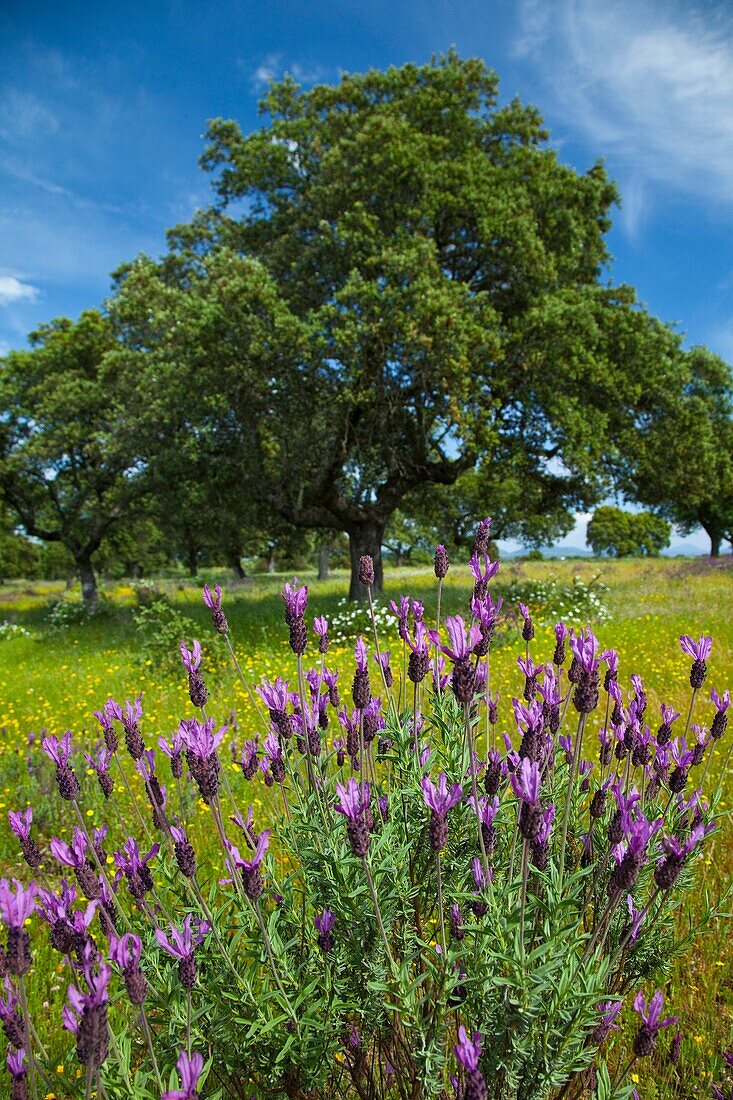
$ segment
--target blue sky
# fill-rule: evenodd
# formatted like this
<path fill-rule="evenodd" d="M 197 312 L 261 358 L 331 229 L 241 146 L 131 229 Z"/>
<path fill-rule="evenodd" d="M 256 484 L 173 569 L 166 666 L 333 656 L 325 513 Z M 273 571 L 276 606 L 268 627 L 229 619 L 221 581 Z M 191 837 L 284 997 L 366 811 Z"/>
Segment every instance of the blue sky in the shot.
<path fill-rule="evenodd" d="M 304 84 L 337 81 L 340 72 L 425 60 L 454 44 L 463 56 L 480 55 L 499 73 L 503 100 L 516 94 L 540 107 L 562 159 L 582 171 L 602 155 L 623 196 L 608 240 L 614 260 L 609 277 L 634 284 L 648 309 L 684 332 L 688 344 L 703 343 L 733 362 L 733 5 L 683 0 L 318 0 L 220 0 L 149 0 L 145 3 L 6 0 L 0 7 L 0 352 L 22 344 L 36 323 L 100 304 L 109 288 L 109 271 L 141 251 L 161 252 L 166 229 L 208 202 L 209 182 L 197 165 L 207 118 L 235 117 L 246 131 L 258 126 L 257 101 L 268 79 L 289 72 Z M 583 545 L 581 528 L 566 541 Z"/>

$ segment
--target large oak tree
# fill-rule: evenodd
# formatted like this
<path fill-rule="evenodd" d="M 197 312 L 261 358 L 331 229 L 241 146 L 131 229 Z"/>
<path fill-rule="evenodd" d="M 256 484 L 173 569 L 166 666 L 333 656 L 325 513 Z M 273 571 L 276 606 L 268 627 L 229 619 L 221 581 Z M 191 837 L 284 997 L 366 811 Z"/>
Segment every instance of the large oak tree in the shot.
<path fill-rule="evenodd" d="M 163 401 L 178 430 L 224 432 L 239 467 L 239 492 L 297 526 L 346 531 L 351 544 L 352 597 L 361 594 L 355 570 L 360 554 L 371 553 L 380 586 L 382 538 L 390 516 L 410 494 L 452 484 L 473 466 L 487 472 L 487 485 L 503 475 L 516 483 L 502 497 L 516 501 L 516 521 L 549 495 L 567 509 L 593 501 L 609 479 L 632 426 L 675 371 L 676 337 L 638 308 L 633 290 L 601 281 L 609 260 L 604 238 L 616 192 L 600 163 L 581 174 L 558 159 L 536 110 L 517 101 L 499 107 L 497 76 L 479 60 L 461 60 L 453 53 L 430 64 L 342 77 L 340 84 L 303 90 L 290 78 L 272 86 L 262 103 L 268 124 L 246 136 L 234 120 L 211 122 L 203 164 L 213 175 L 216 200 L 211 209 L 171 233 L 171 253 L 158 265 L 142 259 L 122 273 L 114 313 L 151 401 Z"/>

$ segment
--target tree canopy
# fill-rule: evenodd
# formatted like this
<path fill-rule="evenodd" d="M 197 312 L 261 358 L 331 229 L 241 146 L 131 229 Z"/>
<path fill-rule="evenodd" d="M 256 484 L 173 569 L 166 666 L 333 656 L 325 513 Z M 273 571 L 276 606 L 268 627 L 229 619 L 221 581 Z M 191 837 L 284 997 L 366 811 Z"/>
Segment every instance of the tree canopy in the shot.
<path fill-rule="evenodd" d="M 81 578 L 84 600 L 89 609 L 96 605 L 97 593 L 92 559 L 108 532 L 127 513 L 136 475 L 129 454 L 118 445 L 120 412 L 113 389 L 104 373 L 104 358 L 115 342 L 110 321 L 97 310 L 84 312 L 76 323 L 62 318 L 42 326 L 30 336 L 31 349 L 11 352 L 0 361 L 0 402 L 5 413 L 0 421 L 0 493 L 24 533 L 38 539 L 62 544 L 70 553 Z"/>
<path fill-rule="evenodd" d="M 637 556 L 658 556 L 661 550 L 669 545 L 671 529 L 670 523 L 652 513 L 643 511 L 634 513 L 610 506 L 603 506 L 596 509 L 588 525 L 587 540 L 595 554 L 608 554 L 616 557 Z"/>

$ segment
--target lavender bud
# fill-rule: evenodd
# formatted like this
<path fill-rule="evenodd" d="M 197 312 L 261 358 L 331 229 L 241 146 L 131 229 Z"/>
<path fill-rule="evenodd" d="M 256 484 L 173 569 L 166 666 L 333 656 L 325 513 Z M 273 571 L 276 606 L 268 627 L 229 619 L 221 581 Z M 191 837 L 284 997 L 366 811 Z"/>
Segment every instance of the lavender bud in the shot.
<path fill-rule="evenodd" d="M 196 668 L 189 671 L 189 696 L 193 705 L 198 708 L 203 708 L 206 704 L 208 697 L 208 692 L 202 675 Z"/>
<path fill-rule="evenodd" d="M 289 625 L 289 643 L 292 650 L 296 655 L 303 655 L 307 646 L 307 628 L 303 616 L 294 617 Z"/>
<path fill-rule="evenodd" d="M 362 555 L 359 560 L 358 571 L 359 581 L 363 586 L 368 587 L 374 584 L 375 577 L 373 560 L 370 555 Z"/>
<path fill-rule="evenodd" d="M 469 658 L 463 658 L 455 661 L 451 679 L 451 686 L 458 703 L 470 703 L 473 698 L 475 686 L 475 672 Z"/>
<path fill-rule="evenodd" d="M 693 689 L 699 689 L 703 686 L 707 673 L 707 666 L 705 660 L 695 660 L 691 666 L 690 677 L 690 684 Z"/>
<path fill-rule="evenodd" d="M 359 710 L 363 710 L 367 708 L 372 698 L 368 670 L 357 669 L 354 676 L 352 688 L 352 695 L 354 707 Z"/>
<path fill-rule="evenodd" d="M 408 660 L 408 677 L 412 683 L 421 683 L 429 671 L 429 658 L 427 654 L 411 651 Z"/>
<path fill-rule="evenodd" d="M 449 561 L 447 552 L 445 547 L 441 544 L 436 547 L 434 558 L 434 570 L 436 578 L 443 579 L 447 574 L 449 567 Z"/>
<path fill-rule="evenodd" d="M 446 815 L 431 811 L 429 827 L 429 834 L 431 847 L 435 851 L 441 851 L 446 848 L 448 832 Z"/>
<path fill-rule="evenodd" d="M 212 622 L 216 632 L 220 635 L 226 635 L 228 632 L 228 623 L 224 612 L 219 608 L 212 609 Z"/>

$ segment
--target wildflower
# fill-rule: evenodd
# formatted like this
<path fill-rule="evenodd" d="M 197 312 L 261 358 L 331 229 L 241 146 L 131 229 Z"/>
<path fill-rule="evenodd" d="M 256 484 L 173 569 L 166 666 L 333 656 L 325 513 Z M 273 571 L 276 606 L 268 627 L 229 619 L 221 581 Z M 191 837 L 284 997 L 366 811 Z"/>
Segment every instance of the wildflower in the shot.
<path fill-rule="evenodd" d="M 307 645 L 307 630 L 304 618 L 308 596 L 308 590 L 307 586 L 296 588 L 298 578 L 294 578 L 292 585 L 286 582 L 281 595 L 285 603 L 285 621 L 290 633 L 289 643 L 293 652 L 300 656 L 304 653 Z"/>
<path fill-rule="evenodd" d="M 358 565 L 358 574 L 360 582 L 363 586 L 368 587 L 374 584 L 375 576 L 373 558 L 369 555 L 364 555 L 360 557 Z"/>
<path fill-rule="evenodd" d="M 75 801 L 80 793 L 80 786 L 75 774 L 69 763 L 71 752 L 71 732 L 67 730 L 60 740 L 54 735 L 42 739 L 42 749 L 56 765 L 56 779 L 57 787 L 62 798 L 67 801 Z"/>
<path fill-rule="evenodd" d="M 459 942 L 465 937 L 465 931 L 463 925 L 463 920 L 458 903 L 453 903 L 450 912 L 450 922 L 451 938 Z"/>
<path fill-rule="evenodd" d="M 118 746 L 118 739 L 113 727 L 112 722 L 108 714 L 103 711 L 96 710 L 92 712 L 97 719 L 101 727 L 106 748 L 113 756 L 116 751 Z"/>
<path fill-rule="evenodd" d="M 11 975 L 21 976 L 26 973 L 31 964 L 30 941 L 27 931 L 24 926 L 25 921 L 35 909 L 35 901 L 38 891 L 34 882 L 27 889 L 17 879 L 13 879 L 13 886 L 5 879 L 0 879 L 0 918 L 8 930 L 8 935 L 5 959 L 7 970 Z"/>
<path fill-rule="evenodd" d="M 220 586 L 216 584 L 213 595 L 208 585 L 204 585 L 203 590 L 203 599 L 205 604 L 211 611 L 212 622 L 217 633 L 221 635 L 226 635 L 228 631 L 228 624 L 224 613 L 221 609 L 222 591 Z"/>
<path fill-rule="evenodd" d="M 535 631 L 530 612 L 528 606 L 520 602 L 519 605 L 519 611 L 523 620 L 522 637 L 525 642 L 531 641 L 535 636 Z"/>
<path fill-rule="evenodd" d="M 26 1039 L 25 1022 L 19 1010 L 19 999 L 15 985 L 5 976 L 4 983 L 6 998 L 0 997 L 0 1020 L 2 1020 L 2 1028 L 10 1046 L 24 1047 Z"/>
<path fill-rule="evenodd" d="M 647 1006 L 642 992 L 640 990 L 634 1001 L 634 1009 L 641 1017 L 642 1022 L 634 1040 L 633 1047 L 634 1053 L 639 1057 L 648 1056 L 653 1050 L 659 1030 L 678 1023 L 678 1016 L 660 1019 L 664 1001 L 664 997 L 661 991 L 657 991 L 652 997 Z"/>
<path fill-rule="evenodd" d="M 591 1035 L 590 1044 L 595 1047 L 600 1047 L 605 1041 L 612 1030 L 619 1030 L 619 1025 L 615 1022 L 623 1006 L 623 1001 L 619 1001 L 613 1002 L 610 1001 L 599 1004 L 598 1009 L 602 1017 Z"/>
<path fill-rule="evenodd" d="M 712 637 L 702 635 L 697 643 L 689 636 L 682 634 L 679 638 L 681 650 L 693 660 L 690 673 L 690 684 L 695 691 L 703 686 L 707 672 L 707 659 L 710 655 L 712 648 Z"/>
<path fill-rule="evenodd" d="M 318 943 L 321 949 L 325 952 L 329 951 L 333 945 L 333 939 L 332 930 L 335 923 L 335 915 L 330 909 L 326 908 L 321 915 L 317 915 L 314 919 L 314 925 L 319 934 L 318 937 Z"/>
<path fill-rule="evenodd" d="M 134 837 L 129 837 L 123 846 L 123 851 L 117 850 L 114 854 L 114 861 L 126 879 L 129 891 L 136 901 L 141 902 L 144 898 L 146 893 L 153 889 L 153 881 L 151 872 L 148 866 L 150 860 L 156 856 L 160 849 L 160 844 L 155 843 L 145 855 L 141 855 L 137 842 Z"/>
<path fill-rule="evenodd" d="M 113 936 L 110 940 L 109 951 L 111 960 L 118 966 L 122 974 L 127 994 L 132 1005 L 139 1006 L 144 1003 L 147 992 L 147 981 L 140 967 L 140 961 L 142 953 L 142 941 L 136 934 L 127 933 L 119 938 Z"/>
<path fill-rule="evenodd" d="M 69 985 L 68 990 L 68 1003 L 64 1008 L 62 1014 L 64 1028 L 70 1031 L 77 1037 L 77 1056 L 81 1064 L 99 1067 L 107 1057 L 109 1039 L 107 1015 L 108 1001 L 108 988 L 112 970 L 104 964 L 100 965 L 96 974 L 92 972 L 88 957 L 83 968 L 89 992 L 83 992 L 77 985 Z"/>
<path fill-rule="evenodd" d="M 491 563 L 488 553 L 481 551 L 473 554 L 469 561 L 469 567 L 474 578 L 473 599 L 481 601 L 487 597 L 489 581 L 499 572 L 500 564 L 498 560 Z M 483 568 L 479 559 L 483 558 Z"/>
<path fill-rule="evenodd" d="M 484 844 L 484 848 L 487 854 L 491 854 L 496 846 L 496 831 L 493 823 L 499 811 L 499 798 L 495 795 L 491 802 L 488 797 L 475 799 L 472 794 L 468 798 L 469 804 L 479 820 Z"/>
<path fill-rule="evenodd" d="M 430 638 L 454 663 L 451 684 L 456 699 L 461 703 L 469 703 L 473 697 L 475 686 L 475 672 L 470 659 L 473 649 L 481 637 L 481 628 L 475 624 L 471 625 L 467 631 L 463 618 L 459 615 L 446 618 L 445 624 L 450 644 L 446 646 L 441 644 L 437 631 L 429 631 Z"/>
<path fill-rule="evenodd" d="M 535 867 L 541 871 L 546 871 L 549 860 L 549 841 L 552 825 L 554 821 L 556 809 L 554 803 L 549 803 L 541 813 L 540 824 L 532 843 L 532 860 Z"/>
<path fill-rule="evenodd" d="M 96 760 L 89 754 L 85 752 L 84 755 L 88 765 L 96 774 L 99 785 L 105 799 L 109 799 L 114 790 L 114 783 L 109 773 L 109 769 L 113 755 L 106 747 L 99 749 Z"/>
<path fill-rule="evenodd" d="M 189 913 L 185 917 L 181 931 L 173 925 L 169 925 L 170 933 L 170 939 L 161 929 L 155 928 L 156 939 L 160 947 L 178 961 L 179 979 L 184 989 L 190 990 L 196 982 L 197 971 L 195 957 L 195 950 L 203 941 L 211 929 L 210 923 L 203 921 Z"/>
<path fill-rule="evenodd" d="M 434 556 L 434 570 L 436 578 L 443 579 L 447 574 L 449 567 L 449 561 L 447 552 L 445 546 L 439 544 L 436 548 Z"/>
<path fill-rule="evenodd" d="M 538 763 L 525 757 L 521 761 L 516 771 L 510 775 L 510 781 L 514 792 L 520 803 L 519 828 L 522 836 L 529 841 L 534 841 L 538 835 L 541 825 L 541 808 L 539 802 L 539 793 L 541 781 L 541 773 Z"/>
<path fill-rule="evenodd" d="M 181 723 L 180 728 L 181 736 L 187 752 L 187 757 L 191 773 L 199 788 L 202 797 L 208 805 L 216 797 L 219 787 L 219 775 L 220 767 L 217 751 L 223 740 L 227 727 L 222 727 L 215 732 L 213 718 L 208 718 L 203 724 L 194 719 Z"/>
<path fill-rule="evenodd" d="M 730 705 L 730 693 L 727 689 L 723 694 L 721 698 L 713 687 L 710 694 L 710 698 L 716 708 L 716 712 L 711 725 L 710 734 L 712 739 L 717 740 L 722 737 L 727 726 L 728 718 L 727 711 Z"/>
<path fill-rule="evenodd" d="M 662 722 L 657 731 L 657 743 L 660 745 L 667 745 L 671 739 L 672 731 L 672 725 L 680 716 L 680 712 L 675 712 L 673 707 L 663 704 L 660 707 Z"/>
<path fill-rule="evenodd" d="M 370 805 L 370 786 L 367 781 L 360 785 L 352 775 L 344 788 L 340 782 L 336 782 L 336 791 L 340 801 L 335 807 L 336 811 L 344 815 L 347 819 L 347 834 L 353 853 L 361 858 L 365 856 L 370 844 L 369 828 L 366 819 L 366 815 Z"/>
<path fill-rule="evenodd" d="M 193 705 L 198 708 L 203 708 L 206 704 L 208 697 L 207 689 L 202 675 L 199 669 L 202 657 L 202 648 L 198 640 L 194 640 L 192 651 L 188 650 L 184 642 L 180 642 L 180 650 L 183 663 L 188 673 L 189 689 L 189 696 Z"/>
<path fill-rule="evenodd" d="M 28 806 L 25 811 L 17 812 L 9 810 L 8 817 L 11 829 L 20 840 L 22 853 L 28 865 L 34 869 L 41 864 L 41 854 L 35 842 L 30 835 L 30 829 L 33 818 L 32 807 Z"/>
<path fill-rule="evenodd" d="M 58 862 L 73 869 L 80 887 L 86 897 L 90 900 L 98 898 L 100 893 L 100 885 L 94 863 L 88 857 L 88 841 L 86 835 L 75 825 L 71 846 L 56 837 L 51 839 L 50 846 L 51 854 Z"/>
<path fill-rule="evenodd" d="M 465 1100 L 486 1100 L 488 1093 L 485 1081 L 478 1067 L 481 1050 L 481 1034 L 476 1031 L 470 1039 L 465 1028 L 460 1025 L 458 1035 L 458 1042 L 454 1047 L 454 1053 L 457 1061 L 464 1068 L 465 1084 L 464 1096 Z"/>
<path fill-rule="evenodd" d="M 422 682 L 430 668 L 430 657 L 428 649 L 428 632 L 422 620 L 414 623 L 413 636 L 406 632 L 404 639 L 410 650 L 407 672 L 409 680 L 416 684 Z"/>
<path fill-rule="evenodd" d="M 181 1050 L 177 1063 L 178 1071 L 182 1088 L 167 1091 L 163 1093 L 162 1100 L 198 1100 L 199 1095 L 197 1088 L 204 1064 L 203 1056 L 198 1051 L 189 1058 L 185 1050 Z"/>
<path fill-rule="evenodd" d="M 577 665 L 577 676 L 576 687 L 573 693 L 573 704 L 579 713 L 589 713 L 597 706 L 599 689 L 599 670 L 600 658 L 598 654 L 598 640 L 590 629 L 584 629 L 570 639 L 570 647 Z"/>
<path fill-rule="evenodd" d="M 337 709 L 340 703 L 338 685 L 339 674 L 337 670 L 330 670 L 324 667 L 323 671 L 322 680 L 328 689 L 328 696 L 331 706 Z"/>
<path fill-rule="evenodd" d="M 177 864 L 181 872 L 185 877 L 190 878 L 194 877 L 196 873 L 196 858 L 194 849 L 187 837 L 185 831 L 179 827 L 172 825 L 170 829 L 171 834 L 174 844 L 174 852 Z"/>
<path fill-rule="evenodd" d="M 669 890 L 674 885 L 687 857 L 707 834 L 715 829 L 714 822 L 706 826 L 701 823 L 692 830 L 687 840 L 683 843 L 673 836 L 663 838 L 662 845 L 665 855 L 655 869 L 654 880 L 657 886 L 663 890 Z"/>
<path fill-rule="evenodd" d="M 330 640 L 328 632 L 328 620 L 322 616 L 314 618 L 313 626 L 314 632 L 320 639 L 318 649 L 321 654 L 326 654 L 330 646 Z"/>
<path fill-rule="evenodd" d="M 354 707 L 359 710 L 364 710 L 369 704 L 371 697 L 371 692 L 368 669 L 367 649 L 363 637 L 359 636 L 355 644 L 354 653 L 356 668 L 352 688 L 352 694 Z"/>
<path fill-rule="evenodd" d="M 393 681 L 393 674 L 390 665 L 390 652 L 386 651 L 381 653 L 373 655 L 373 659 L 380 669 L 387 689 L 391 688 Z"/>
<path fill-rule="evenodd" d="M 674 740 L 670 747 L 671 756 L 676 766 L 670 775 L 668 780 L 669 788 L 673 793 L 680 793 L 684 788 L 687 781 L 689 768 L 694 759 L 694 750 L 688 749 L 685 737 L 679 737 Z"/>
<path fill-rule="evenodd" d="M 566 653 L 565 642 L 569 632 L 568 629 L 562 621 L 556 623 L 554 630 L 556 642 L 553 658 L 553 664 L 559 667 L 564 664 L 566 657 Z"/>
<path fill-rule="evenodd" d="M 115 718 L 122 723 L 125 733 L 125 743 L 128 751 L 133 760 L 137 760 L 142 756 L 145 746 L 139 727 L 139 723 L 143 713 L 142 708 L 142 695 L 138 695 L 134 702 L 126 701 L 124 711 L 111 697 L 105 705 L 105 712 L 109 718 Z"/>
<path fill-rule="evenodd" d="M 474 539 L 472 550 L 474 556 L 488 553 L 489 539 L 489 533 L 492 522 L 491 517 L 487 517 L 479 522 Z"/>
<path fill-rule="evenodd" d="M 401 596 L 399 605 L 393 600 L 389 600 L 389 608 L 398 620 L 398 632 L 401 639 L 406 643 L 408 639 L 408 618 L 410 607 L 410 601 L 408 596 Z"/>
<path fill-rule="evenodd" d="M 646 860 L 646 852 L 649 841 L 662 825 L 661 817 L 652 824 L 640 813 L 633 822 L 627 817 L 624 824 L 625 842 L 616 845 L 613 849 L 613 856 L 616 864 L 610 876 L 608 887 L 610 895 L 631 890 L 635 884 Z"/>
<path fill-rule="evenodd" d="M 22 1046 L 14 1051 L 9 1049 L 7 1055 L 7 1063 L 8 1071 L 12 1079 L 12 1087 L 11 1100 L 27 1100 L 28 1094 L 26 1079 L 25 1054 L 25 1050 Z"/>
<path fill-rule="evenodd" d="M 458 783 L 453 783 L 449 791 L 447 775 L 443 771 L 439 777 L 437 788 L 426 775 L 422 778 L 421 783 L 425 803 L 431 811 L 430 828 L 430 840 L 432 848 L 436 851 L 440 851 L 445 848 L 447 841 L 447 813 L 462 799 L 463 789 Z"/>

